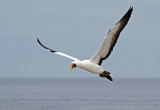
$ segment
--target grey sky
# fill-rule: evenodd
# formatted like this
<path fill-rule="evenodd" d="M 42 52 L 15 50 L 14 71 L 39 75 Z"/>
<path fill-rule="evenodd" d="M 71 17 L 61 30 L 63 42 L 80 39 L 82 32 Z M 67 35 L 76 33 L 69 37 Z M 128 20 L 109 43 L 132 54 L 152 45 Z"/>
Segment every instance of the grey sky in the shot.
<path fill-rule="evenodd" d="M 38 37 L 46 46 L 73 56 L 83 60 L 84 59 L 90 59 L 99 47 L 105 35 L 126 12 L 130 6 L 135 7 L 131 18 L 128 24 L 122 32 L 114 49 L 109 58 L 102 63 L 102 65 L 106 70 L 110 71 L 113 78 L 118 77 L 160 77 L 160 42 L 160 16 L 159 12 L 160 8 L 160 0 L 28 0 L 24 1 L 20 0 L 0 0 L 0 25 L 1 23 L 0 30 L 0 77 L 99 77 L 97 76 L 77 68 L 70 72 L 68 72 L 69 68 L 67 67 L 72 61 L 72 60 L 50 53 L 38 45 L 36 38 Z"/>

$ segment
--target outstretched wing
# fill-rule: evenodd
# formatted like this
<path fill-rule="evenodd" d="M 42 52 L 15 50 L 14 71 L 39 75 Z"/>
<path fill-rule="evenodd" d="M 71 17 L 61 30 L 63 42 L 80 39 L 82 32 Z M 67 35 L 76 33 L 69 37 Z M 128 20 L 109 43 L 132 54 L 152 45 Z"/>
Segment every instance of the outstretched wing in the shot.
<path fill-rule="evenodd" d="M 105 37 L 100 47 L 96 53 L 91 59 L 90 61 L 91 61 L 97 64 L 101 65 L 102 61 L 106 59 L 111 53 L 113 49 L 113 48 L 115 45 L 120 34 L 120 33 L 126 25 L 128 22 L 133 10 L 133 7 L 130 7 L 126 14 L 122 17 L 118 23 L 111 29 Z"/>
<path fill-rule="evenodd" d="M 56 54 L 59 55 L 66 57 L 75 61 L 78 60 L 80 59 L 78 59 L 66 54 L 53 50 L 43 45 L 37 37 L 37 42 L 44 48 L 50 51 L 51 52 Z"/>

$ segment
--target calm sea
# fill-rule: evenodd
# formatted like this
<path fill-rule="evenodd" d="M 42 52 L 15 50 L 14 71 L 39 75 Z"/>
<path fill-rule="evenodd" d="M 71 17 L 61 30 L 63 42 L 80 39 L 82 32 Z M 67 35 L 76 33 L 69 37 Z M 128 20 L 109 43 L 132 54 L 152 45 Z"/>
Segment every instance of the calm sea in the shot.
<path fill-rule="evenodd" d="M 41 78 L 0 78 L 0 110 L 160 110 L 160 79 L 116 79 L 112 82 L 106 79 L 98 78 Z"/>

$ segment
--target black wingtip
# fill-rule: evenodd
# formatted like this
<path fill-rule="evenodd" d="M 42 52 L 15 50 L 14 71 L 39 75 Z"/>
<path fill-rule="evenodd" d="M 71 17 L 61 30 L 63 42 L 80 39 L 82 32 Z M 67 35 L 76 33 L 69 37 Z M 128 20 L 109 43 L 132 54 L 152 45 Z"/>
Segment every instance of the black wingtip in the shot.
<path fill-rule="evenodd" d="M 125 14 L 131 14 L 133 10 L 133 6 L 130 6 L 130 7 L 127 13 Z"/>
<path fill-rule="evenodd" d="M 37 37 L 37 41 L 40 45 L 42 43 L 40 41 Z"/>
<path fill-rule="evenodd" d="M 43 45 L 37 37 L 37 42 L 43 47 L 46 49 L 49 49 Z"/>
<path fill-rule="evenodd" d="M 132 11 L 133 11 L 133 6 L 130 6 L 129 10 Z"/>
<path fill-rule="evenodd" d="M 44 48 L 50 50 L 48 51 L 55 53 L 53 52 L 58 52 L 56 51 L 51 49 L 43 45 L 37 37 L 37 42 Z"/>
<path fill-rule="evenodd" d="M 130 6 L 130 9 L 133 9 L 133 6 Z"/>
<path fill-rule="evenodd" d="M 133 10 L 133 6 L 130 6 L 130 7 L 127 13 L 131 15 Z"/>
<path fill-rule="evenodd" d="M 129 19 L 132 13 L 133 9 L 133 7 L 131 5 L 128 11 L 127 11 L 125 15 L 121 18 L 119 22 L 124 19 L 125 20 L 127 21 L 126 23 L 127 23 Z M 127 18 L 128 20 L 126 20 Z"/>

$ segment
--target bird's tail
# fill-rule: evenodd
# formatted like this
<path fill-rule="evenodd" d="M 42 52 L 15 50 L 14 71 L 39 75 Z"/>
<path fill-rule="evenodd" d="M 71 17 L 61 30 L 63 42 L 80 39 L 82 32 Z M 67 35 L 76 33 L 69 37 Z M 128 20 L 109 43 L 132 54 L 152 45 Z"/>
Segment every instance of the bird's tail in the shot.
<path fill-rule="evenodd" d="M 107 71 L 104 71 L 103 74 L 99 74 L 100 77 L 110 79 L 108 80 L 112 81 L 112 78 L 109 74 L 111 73 Z"/>

